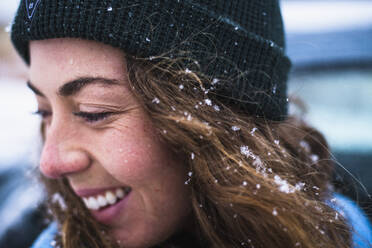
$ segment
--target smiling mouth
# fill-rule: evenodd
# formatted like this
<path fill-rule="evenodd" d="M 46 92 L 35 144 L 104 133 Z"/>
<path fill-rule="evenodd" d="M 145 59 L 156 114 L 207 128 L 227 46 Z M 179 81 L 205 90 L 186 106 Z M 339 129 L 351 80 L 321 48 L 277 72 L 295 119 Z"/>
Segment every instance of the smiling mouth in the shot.
<path fill-rule="evenodd" d="M 87 197 L 81 197 L 86 207 L 90 210 L 101 210 L 110 206 L 114 205 L 122 199 L 127 195 L 128 195 L 131 190 L 130 188 L 122 187 L 123 188 L 119 188 L 107 190 L 99 194 Z"/>

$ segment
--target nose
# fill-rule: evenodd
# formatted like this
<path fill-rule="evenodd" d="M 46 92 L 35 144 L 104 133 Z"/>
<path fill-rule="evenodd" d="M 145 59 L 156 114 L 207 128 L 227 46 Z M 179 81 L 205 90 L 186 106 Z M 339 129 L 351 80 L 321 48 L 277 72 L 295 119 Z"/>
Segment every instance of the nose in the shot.
<path fill-rule="evenodd" d="M 52 126 L 48 127 L 45 133 L 45 138 L 40 160 L 40 170 L 45 176 L 54 179 L 62 177 L 66 175 L 83 171 L 90 165 L 90 158 L 88 154 L 84 149 L 80 141 L 79 132 L 73 131 L 66 125 L 58 126 L 60 127 Z"/>

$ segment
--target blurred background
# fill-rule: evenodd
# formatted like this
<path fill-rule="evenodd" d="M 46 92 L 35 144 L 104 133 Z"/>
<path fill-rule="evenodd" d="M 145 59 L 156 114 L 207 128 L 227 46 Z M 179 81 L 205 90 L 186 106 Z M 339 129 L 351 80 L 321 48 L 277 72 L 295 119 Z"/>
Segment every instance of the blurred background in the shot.
<path fill-rule="evenodd" d="M 372 192 L 372 17 L 372 0 L 281 0 L 282 11 L 287 34 L 287 52 L 293 63 L 293 68 L 290 76 L 289 89 L 291 100 L 295 102 L 299 99 L 304 103 L 299 105 L 306 113 L 304 118 L 325 135 L 332 149 L 337 166 L 337 171 L 334 181 L 335 188 L 355 200 L 372 217 L 372 204 L 367 192 Z M 39 128 L 39 119 L 32 114 L 37 108 L 35 98 L 25 85 L 27 78 L 27 70 L 20 58 L 16 55 L 9 40 L 10 23 L 18 5 L 19 0 L 0 0 L 0 106 L 2 110 L 0 125 L 0 218 L 3 222 L 0 226 L 0 247 L 28 247 L 46 224 L 41 215 L 39 203 L 43 199 L 43 194 L 35 179 L 36 175 L 37 154 L 40 149 Z M 299 108 L 290 108 L 291 113 L 297 112 Z"/>

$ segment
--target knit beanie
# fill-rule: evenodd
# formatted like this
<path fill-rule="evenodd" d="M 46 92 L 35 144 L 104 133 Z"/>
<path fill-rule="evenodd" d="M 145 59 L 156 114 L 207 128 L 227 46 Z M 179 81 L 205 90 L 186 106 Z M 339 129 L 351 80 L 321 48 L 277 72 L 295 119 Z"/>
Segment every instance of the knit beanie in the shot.
<path fill-rule="evenodd" d="M 30 64 L 29 49 L 29 41 L 56 38 L 78 38 L 97 41 L 122 49 L 125 53 L 135 57 L 148 58 L 157 58 L 166 54 L 172 58 L 189 57 L 201 72 L 209 78 L 213 86 L 215 98 L 226 105 L 233 105 L 239 110 L 248 114 L 274 120 L 283 120 L 287 114 L 286 81 L 290 63 L 284 52 L 284 38 L 283 25 L 278 0 L 21 0 L 11 31 L 11 39 L 16 49 L 26 63 Z M 192 70 L 188 67 L 184 70 Z"/>

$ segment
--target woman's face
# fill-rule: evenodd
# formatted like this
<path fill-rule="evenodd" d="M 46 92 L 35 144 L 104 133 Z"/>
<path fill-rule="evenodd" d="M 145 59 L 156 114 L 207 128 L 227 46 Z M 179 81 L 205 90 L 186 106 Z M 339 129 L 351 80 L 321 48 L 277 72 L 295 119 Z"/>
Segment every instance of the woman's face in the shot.
<path fill-rule="evenodd" d="M 188 186 L 184 183 L 187 178 L 187 170 L 180 160 L 174 157 L 167 146 L 159 140 L 154 127 L 138 101 L 131 93 L 129 89 L 125 60 L 122 52 L 115 48 L 95 42 L 75 39 L 52 39 L 41 41 L 33 41 L 30 45 L 30 54 L 31 58 L 29 87 L 36 93 L 39 113 L 43 116 L 45 141 L 41 155 L 40 168 L 44 175 L 51 178 L 66 178 L 74 192 L 80 197 L 96 219 L 109 226 L 112 236 L 126 247 L 147 247 L 162 241 L 184 226 L 191 211 Z"/>

